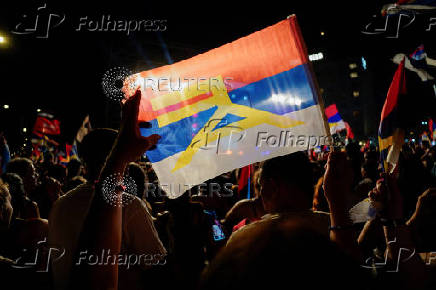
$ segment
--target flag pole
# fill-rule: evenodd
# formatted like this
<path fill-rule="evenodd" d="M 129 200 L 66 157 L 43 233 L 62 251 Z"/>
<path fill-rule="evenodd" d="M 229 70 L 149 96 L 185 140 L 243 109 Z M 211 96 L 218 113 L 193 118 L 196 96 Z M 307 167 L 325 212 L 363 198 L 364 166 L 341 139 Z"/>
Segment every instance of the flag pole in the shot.
<path fill-rule="evenodd" d="M 311 79 L 311 85 L 312 91 L 316 97 L 318 101 L 320 112 L 324 122 L 324 127 L 329 141 L 332 142 L 332 137 L 330 131 L 330 127 L 329 127 L 325 113 L 325 108 L 324 101 L 322 97 L 320 92 L 318 83 L 314 72 L 312 64 L 308 58 L 307 48 L 304 42 L 301 31 L 296 18 L 296 14 L 290 14 L 287 18 L 290 22 L 290 24 L 294 26 L 294 30 L 297 34 L 296 41 L 297 39 L 297 46 L 299 46 L 299 50 L 304 54 L 304 57 L 307 57 L 308 69 L 308 73 Z M 330 145 L 329 143 L 324 145 Z"/>

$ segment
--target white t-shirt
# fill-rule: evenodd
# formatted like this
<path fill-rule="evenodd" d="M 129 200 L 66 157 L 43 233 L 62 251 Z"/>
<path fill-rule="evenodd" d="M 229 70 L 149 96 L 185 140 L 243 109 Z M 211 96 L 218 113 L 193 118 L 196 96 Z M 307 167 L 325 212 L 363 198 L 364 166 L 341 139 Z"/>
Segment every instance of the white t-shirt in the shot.
<path fill-rule="evenodd" d="M 49 217 L 49 231 L 48 242 L 50 247 L 57 249 L 58 257 L 52 258 L 52 268 L 54 285 L 56 290 L 67 289 L 75 252 L 84 221 L 88 213 L 91 203 L 94 190 L 92 184 L 83 184 L 70 191 L 61 197 L 54 204 Z M 166 251 L 159 238 L 153 223 L 152 217 L 143 201 L 137 197 L 123 209 L 122 218 L 122 239 L 121 254 L 127 256 L 130 254 L 141 255 L 149 257 L 151 255 L 160 257 L 164 261 Z M 119 279 L 119 289 L 126 288 L 121 285 L 124 281 L 128 280 L 129 284 L 140 283 L 140 276 L 141 272 L 138 265 L 143 269 L 145 269 L 152 265 L 149 258 L 148 262 L 137 262 L 133 265 L 134 259 L 132 259 L 132 264 L 129 269 L 124 271 L 120 266 Z M 122 279 L 123 273 L 128 275 L 127 279 Z M 65 250 L 64 254 L 60 258 L 60 254 Z M 74 261 L 75 265 L 79 261 Z M 140 284 L 137 289 L 141 289 Z M 162 266 L 164 262 L 161 261 Z"/>

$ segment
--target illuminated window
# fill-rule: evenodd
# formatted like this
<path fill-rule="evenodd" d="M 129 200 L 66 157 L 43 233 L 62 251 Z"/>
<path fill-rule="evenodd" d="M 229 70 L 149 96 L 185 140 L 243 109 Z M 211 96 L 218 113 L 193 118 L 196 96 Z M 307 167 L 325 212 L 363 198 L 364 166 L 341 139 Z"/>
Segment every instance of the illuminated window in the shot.
<path fill-rule="evenodd" d="M 358 92 L 360 91 L 353 91 L 353 95 L 354 97 L 358 97 L 360 93 Z"/>
<path fill-rule="evenodd" d="M 350 74 L 350 78 L 357 78 L 358 77 L 358 73 L 357 72 L 353 72 L 351 73 Z"/>
<path fill-rule="evenodd" d="M 315 61 L 320 60 L 324 58 L 323 53 L 319 52 L 319 53 L 309 55 L 309 60 L 311 61 Z"/>
<path fill-rule="evenodd" d="M 349 68 L 352 69 L 353 69 L 357 68 L 357 64 L 355 63 L 351 63 L 350 65 L 349 63 Z"/>

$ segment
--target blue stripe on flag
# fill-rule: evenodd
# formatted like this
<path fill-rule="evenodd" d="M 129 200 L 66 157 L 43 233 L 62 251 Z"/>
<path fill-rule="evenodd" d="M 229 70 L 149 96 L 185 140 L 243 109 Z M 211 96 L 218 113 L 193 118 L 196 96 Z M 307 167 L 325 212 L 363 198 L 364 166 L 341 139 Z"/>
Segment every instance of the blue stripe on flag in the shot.
<path fill-rule="evenodd" d="M 146 155 L 151 162 L 158 162 L 181 151 L 185 151 L 191 142 L 193 137 L 200 131 L 219 107 L 215 106 L 207 110 L 198 113 L 197 115 L 185 118 L 177 122 L 175 122 L 161 128 L 158 127 L 158 123 L 156 119 L 150 121 L 151 125 L 151 128 L 141 128 L 141 135 L 146 136 L 153 134 L 159 134 L 161 138 L 158 143 L 156 149 L 152 151 L 147 151 Z"/>
<path fill-rule="evenodd" d="M 329 118 L 328 119 L 328 123 L 336 123 L 342 120 L 342 119 L 339 113 L 336 113 L 336 114 L 332 116 Z"/>
<path fill-rule="evenodd" d="M 257 109 L 281 115 L 306 108 L 311 106 L 317 104 L 317 99 L 312 89 L 312 79 L 309 74 L 309 69 L 308 64 L 303 64 L 292 69 L 247 85 L 243 87 L 234 90 L 229 93 L 232 103 L 248 106 Z"/>

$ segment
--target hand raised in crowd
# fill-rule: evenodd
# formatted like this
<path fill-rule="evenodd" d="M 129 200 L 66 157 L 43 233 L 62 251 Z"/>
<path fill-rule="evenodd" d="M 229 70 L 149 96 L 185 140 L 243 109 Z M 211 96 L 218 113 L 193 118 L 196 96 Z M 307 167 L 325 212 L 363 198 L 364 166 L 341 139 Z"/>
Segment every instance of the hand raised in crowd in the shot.
<path fill-rule="evenodd" d="M 325 167 L 326 169 L 324 176 L 324 181 L 323 186 L 326 198 L 329 204 L 330 209 L 339 210 L 347 210 L 349 203 L 349 199 L 352 186 L 353 174 L 350 161 L 348 160 L 345 152 L 331 152 L 328 157 L 328 159 Z"/>
<path fill-rule="evenodd" d="M 118 136 L 113 148 L 112 154 L 115 154 L 117 158 L 127 163 L 130 162 L 135 161 L 143 155 L 145 151 L 156 145 L 161 136 L 155 134 L 145 137 L 141 136 L 141 135 L 138 123 L 138 116 L 141 97 L 141 93 L 138 89 L 136 93 L 125 102 L 122 108 L 122 116 L 120 128 Z"/>
<path fill-rule="evenodd" d="M 401 196 L 397 181 L 397 176 L 395 168 L 392 174 L 383 174 L 383 178 L 378 180 L 376 183 L 376 187 L 367 194 L 376 210 L 379 217 L 391 220 L 399 220 L 404 218 L 403 209 L 403 197 Z"/>
<path fill-rule="evenodd" d="M 121 207 L 109 205 L 102 197 L 102 181 L 107 177 L 113 174 L 118 174 L 119 177 L 123 176 L 126 167 L 129 162 L 137 160 L 147 150 L 157 143 L 160 137 L 157 135 L 152 135 L 148 137 L 142 137 L 140 133 L 137 119 L 138 115 L 141 95 L 138 90 L 133 97 L 128 99 L 123 106 L 122 111 L 122 118 L 119 133 L 115 141 L 111 151 L 101 172 L 99 181 L 95 189 L 96 193 L 83 226 L 78 247 L 78 249 L 85 249 L 90 252 L 97 253 L 101 253 L 102 249 L 110 250 L 111 253 L 116 254 L 120 253 L 121 248 L 122 228 L 122 212 Z M 91 267 L 85 265 L 77 268 L 71 280 L 71 286 L 76 289 L 84 285 L 91 289 L 116 289 L 118 282 L 118 265 L 110 264 Z M 121 200 L 121 191 L 117 189 L 116 193 Z M 76 280 L 77 277 L 81 277 L 81 281 Z"/>
<path fill-rule="evenodd" d="M 412 216 L 407 223 L 409 225 L 414 225 L 414 224 L 423 220 L 432 214 L 434 210 L 434 206 L 436 198 L 436 188 L 429 188 L 422 194 L 418 197 L 418 201 L 417 202 L 415 211 Z"/>
<path fill-rule="evenodd" d="M 345 251 L 356 259 L 361 259 L 357 243 L 357 239 L 355 235 L 349 215 L 349 200 L 352 188 L 353 173 L 350 161 L 348 160 L 345 152 L 331 152 L 329 155 L 326 166 L 326 170 L 324 176 L 324 183 L 323 185 L 325 194 L 330 210 L 330 222 L 331 226 L 330 237 L 332 241 L 336 243 Z"/>

